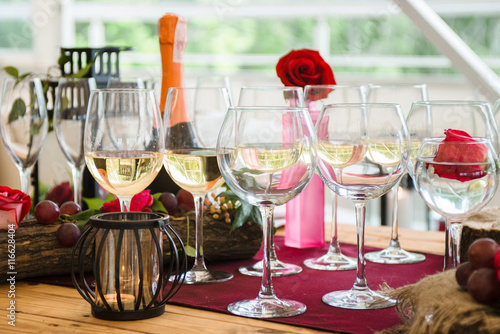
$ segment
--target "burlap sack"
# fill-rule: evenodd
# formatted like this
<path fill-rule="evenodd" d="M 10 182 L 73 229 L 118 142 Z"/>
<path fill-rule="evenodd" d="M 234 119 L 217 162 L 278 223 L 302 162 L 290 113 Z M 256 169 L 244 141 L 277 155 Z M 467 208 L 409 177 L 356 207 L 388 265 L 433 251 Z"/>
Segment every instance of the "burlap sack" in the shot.
<path fill-rule="evenodd" d="M 461 291 L 455 279 L 455 270 L 451 270 L 426 277 L 417 283 L 386 292 L 390 296 L 398 300 L 396 310 L 405 324 L 397 327 L 379 332 L 379 334 L 412 333 L 452 333 L 456 334 L 469 333 L 500 333 L 500 308 L 495 309 L 475 302 L 468 292 Z"/>

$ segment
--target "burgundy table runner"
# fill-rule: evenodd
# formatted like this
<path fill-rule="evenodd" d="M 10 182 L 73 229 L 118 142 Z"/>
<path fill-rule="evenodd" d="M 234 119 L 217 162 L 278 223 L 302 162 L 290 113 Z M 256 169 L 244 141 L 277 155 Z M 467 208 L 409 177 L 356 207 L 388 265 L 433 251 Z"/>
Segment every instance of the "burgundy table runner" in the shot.
<path fill-rule="evenodd" d="M 300 274 L 292 276 L 273 278 L 273 285 L 278 298 L 294 299 L 307 305 L 307 311 L 303 314 L 295 317 L 270 319 L 264 320 L 322 330 L 350 333 L 370 333 L 395 326 L 402 323 L 394 308 L 378 310 L 350 310 L 332 307 L 323 303 L 321 299 L 324 294 L 336 290 L 351 289 L 355 279 L 355 270 L 334 272 L 315 270 L 304 267 L 301 263 L 306 259 L 320 256 L 326 253 L 328 245 L 321 249 L 296 249 L 284 246 L 283 237 L 276 237 L 277 256 L 282 261 L 301 265 L 304 269 Z M 179 291 L 168 303 L 230 314 L 226 309 L 228 304 L 243 299 L 251 299 L 256 297 L 260 288 L 261 278 L 242 275 L 238 271 L 238 267 L 254 263 L 262 258 L 262 252 L 258 252 L 254 259 L 218 262 L 210 262 L 206 265 L 212 270 L 223 270 L 232 272 L 235 276 L 232 280 L 222 283 L 202 285 L 183 285 Z M 370 287 L 375 290 L 384 283 L 394 288 L 418 282 L 422 278 L 442 270 L 444 257 L 426 254 L 426 260 L 420 264 L 397 265 L 379 264 L 367 262 L 366 270 L 367 280 Z M 67 277 L 41 278 L 30 280 L 43 283 L 66 285 L 72 281 Z M 343 252 L 346 256 L 356 257 L 356 245 L 340 245 Z M 377 248 L 365 247 L 366 253 Z"/>

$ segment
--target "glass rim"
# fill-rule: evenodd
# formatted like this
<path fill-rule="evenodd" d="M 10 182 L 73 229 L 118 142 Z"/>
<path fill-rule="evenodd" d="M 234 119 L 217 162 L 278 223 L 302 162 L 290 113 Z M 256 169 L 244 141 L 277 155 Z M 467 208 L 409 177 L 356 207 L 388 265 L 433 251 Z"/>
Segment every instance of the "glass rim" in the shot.
<path fill-rule="evenodd" d="M 462 145 L 469 145 L 476 144 L 474 145 L 485 143 L 489 143 L 493 146 L 493 142 L 490 138 L 482 137 L 471 137 L 472 141 L 446 141 L 446 143 L 451 143 L 455 145 L 457 144 Z M 424 143 L 439 144 L 443 143 L 445 139 L 445 135 L 441 137 L 427 137 L 422 139 L 422 144 L 419 146 L 422 147 Z"/>
<path fill-rule="evenodd" d="M 304 86 L 304 92 L 306 88 L 311 88 L 315 89 L 322 88 L 331 89 L 329 88 L 338 89 L 363 89 L 366 87 L 363 85 L 342 85 L 332 84 L 334 85 L 328 84 L 317 84 L 313 85 L 308 85 Z"/>
<path fill-rule="evenodd" d="M 154 89 L 146 88 L 100 88 L 92 90 L 93 93 L 101 94 L 102 93 L 138 93 L 136 92 L 145 93 L 150 93 L 148 92 L 154 93 Z"/>
<path fill-rule="evenodd" d="M 240 89 L 240 91 L 247 89 L 250 90 L 267 90 L 274 91 L 272 90 L 282 91 L 286 91 L 303 90 L 303 87 L 297 86 L 242 86 Z"/>
<path fill-rule="evenodd" d="M 370 83 L 366 85 L 369 88 L 426 88 L 427 86 L 428 85 L 424 83 L 418 84 L 398 84 L 394 83 L 386 84 L 372 84 Z"/>
<path fill-rule="evenodd" d="M 169 87 L 168 92 L 175 90 L 226 90 L 227 92 L 227 88 L 225 87 L 219 86 L 215 87 L 216 86 L 212 87 Z"/>
<path fill-rule="evenodd" d="M 411 104 L 413 105 L 432 106 L 453 106 L 453 105 L 457 106 L 478 105 L 482 105 L 490 107 L 489 106 L 489 102 L 485 101 L 477 100 L 428 100 L 426 101 L 415 101 Z"/>
<path fill-rule="evenodd" d="M 298 107 L 276 106 L 233 106 L 228 108 L 228 112 L 231 111 L 253 111 L 274 112 L 288 112 L 305 111 L 309 112 L 307 107 Z"/>
<path fill-rule="evenodd" d="M 388 107 L 401 109 L 401 108 L 400 104 L 396 103 L 367 103 L 364 102 L 360 103 L 333 103 L 325 104 L 323 107 L 324 110 L 334 108 L 339 108 L 337 109 L 351 107 L 351 108 L 355 107 L 364 108 L 370 107 L 368 108 L 388 108 Z"/>

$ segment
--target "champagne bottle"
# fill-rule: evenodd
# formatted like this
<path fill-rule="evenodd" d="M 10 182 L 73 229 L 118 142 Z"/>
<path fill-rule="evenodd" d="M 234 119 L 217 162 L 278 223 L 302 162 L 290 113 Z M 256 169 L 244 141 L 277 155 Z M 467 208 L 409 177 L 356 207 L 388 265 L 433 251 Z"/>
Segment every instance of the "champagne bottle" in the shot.
<path fill-rule="evenodd" d="M 185 47 L 187 43 L 187 20 L 181 16 L 169 13 L 162 16 L 158 22 L 158 32 L 162 66 L 162 82 L 161 89 L 160 108 L 164 118 L 169 87 L 184 87 L 184 79 L 183 58 Z M 180 143 L 192 143 L 194 148 L 196 142 L 188 110 L 185 96 L 172 101 L 169 112 L 172 113 L 165 130 L 167 149 L 179 147 Z M 149 188 L 152 193 L 168 191 L 174 193 L 180 189 L 171 179 L 166 171 L 163 168 Z"/>

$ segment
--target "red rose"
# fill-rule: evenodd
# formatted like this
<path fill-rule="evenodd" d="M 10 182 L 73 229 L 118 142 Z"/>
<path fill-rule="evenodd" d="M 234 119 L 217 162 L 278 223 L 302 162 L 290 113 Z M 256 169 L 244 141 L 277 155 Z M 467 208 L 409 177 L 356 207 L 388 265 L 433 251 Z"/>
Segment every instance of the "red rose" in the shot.
<path fill-rule="evenodd" d="M 276 66 L 277 75 L 285 86 L 295 86 L 304 87 L 307 85 L 335 85 L 336 81 L 332 69 L 324 60 L 321 56 L 318 51 L 306 49 L 302 49 L 300 50 L 293 50 L 286 55 L 280 58 Z M 309 100 L 315 100 L 327 97 L 329 92 L 322 90 L 320 95 L 308 96 Z"/>
<path fill-rule="evenodd" d="M 150 190 L 145 190 L 140 193 L 133 196 L 130 207 L 130 211 L 142 211 L 146 208 L 152 205 L 154 200 L 152 195 L 150 195 Z M 113 212 L 121 212 L 119 200 L 115 198 L 115 200 L 103 204 L 100 209 L 102 213 Z"/>
<path fill-rule="evenodd" d="M 46 200 L 50 200 L 57 204 L 59 206 L 60 206 L 66 202 L 75 200 L 74 199 L 72 190 L 68 181 L 67 181 L 58 185 L 53 188 L 46 194 L 45 198 Z"/>
<path fill-rule="evenodd" d="M 484 162 L 487 154 L 487 147 L 483 144 L 460 145 L 459 142 L 477 142 L 468 133 L 460 130 L 454 130 L 450 129 L 445 131 L 446 137 L 440 145 L 433 161 L 440 162 L 452 162 L 467 163 Z M 444 165 L 440 165 L 434 164 L 435 173 L 442 178 L 455 179 L 463 182 L 482 177 L 487 173 L 484 170 L 484 166 L 479 165 L 463 166 L 458 165 L 454 166 Z"/>
<path fill-rule="evenodd" d="M 12 189 L 8 187 L 4 186 L 0 186 L 0 230 L 17 229 L 20 223 L 29 212 L 31 205 L 31 198 L 27 195 L 19 190 Z"/>

